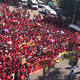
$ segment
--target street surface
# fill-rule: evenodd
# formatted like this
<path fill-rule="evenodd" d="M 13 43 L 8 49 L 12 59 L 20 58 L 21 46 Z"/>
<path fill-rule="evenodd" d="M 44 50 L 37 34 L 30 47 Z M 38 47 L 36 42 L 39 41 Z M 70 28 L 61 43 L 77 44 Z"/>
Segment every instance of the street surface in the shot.
<path fill-rule="evenodd" d="M 50 68 L 49 69 L 47 76 L 45 80 L 68 80 L 68 76 L 70 72 L 70 68 L 71 69 L 73 64 L 73 60 L 66 60 L 62 61 L 58 63 L 56 63 L 56 65 Z M 29 80 L 42 80 L 43 71 L 42 70 L 36 73 L 31 75 L 31 79 Z M 80 59 L 78 63 L 78 64 L 75 70 L 75 73 L 76 75 L 74 80 L 79 80 L 80 74 Z"/>

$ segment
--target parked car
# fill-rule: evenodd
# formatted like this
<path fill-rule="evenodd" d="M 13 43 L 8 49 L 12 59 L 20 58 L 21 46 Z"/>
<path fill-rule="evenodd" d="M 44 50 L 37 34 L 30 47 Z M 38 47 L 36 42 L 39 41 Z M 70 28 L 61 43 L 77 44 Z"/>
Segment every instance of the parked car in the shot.
<path fill-rule="evenodd" d="M 38 4 L 38 5 L 41 9 L 44 5 L 44 2 L 41 0 L 37 0 Z"/>
<path fill-rule="evenodd" d="M 45 15 L 47 12 L 47 10 L 51 9 L 49 6 L 45 5 L 44 5 L 42 9 L 42 11 Z"/>
<path fill-rule="evenodd" d="M 28 4 L 28 0 L 22 0 L 21 2 L 21 6 L 27 6 Z"/>
<path fill-rule="evenodd" d="M 51 17 L 57 16 L 56 10 L 55 12 L 53 9 L 49 9 L 46 11 L 47 15 L 53 16 Z"/>
<path fill-rule="evenodd" d="M 37 10 L 38 8 L 38 2 L 35 0 L 29 0 L 29 3 L 30 7 Z"/>
<path fill-rule="evenodd" d="M 56 5 L 52 5 L 51 8 L 53 9 L 58 13 L 60 10 L 60 8 Z"/>

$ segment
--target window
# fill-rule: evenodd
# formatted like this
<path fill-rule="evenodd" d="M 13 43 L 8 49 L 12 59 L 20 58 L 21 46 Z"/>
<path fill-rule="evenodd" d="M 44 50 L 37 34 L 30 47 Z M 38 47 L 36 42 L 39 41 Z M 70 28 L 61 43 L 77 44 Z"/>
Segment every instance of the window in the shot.
<path fill-rule="evenodd" d="M 32 5 L 38 5 L 36 3 L 32 3 Z"/>
<path fill-rule="evenodd" d="M 28 3 L 26 1 L 22 1 L 22 3 Z"/>
<path fill-rule="evenodd" d="M 43 3 L 38 3 L 43 5 L 45 4 Z"/>

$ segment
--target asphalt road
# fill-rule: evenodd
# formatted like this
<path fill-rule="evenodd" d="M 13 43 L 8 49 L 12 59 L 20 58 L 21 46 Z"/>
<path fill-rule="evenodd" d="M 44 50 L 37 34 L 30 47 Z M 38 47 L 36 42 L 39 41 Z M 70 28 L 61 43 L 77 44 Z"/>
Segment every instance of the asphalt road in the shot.
<path fill-rule="evenodd" d="M 71 67 L 72 69 L 73 64 L 73 60 L 66 60 L 62 61 L 58 63 L 56 63 L 56 65 L 51 67 L 51 69 L 50 67 L 47 75 L 47 76 L 45 80 L 68 80 L 68 76 L 70 72 Z M 41 71 L 31 75 L 31 79 L 29 80 L 42 80 L 43 71 L 41 69 Z M 78 63 L 78 64 L 75 70 L 75 75 L 76 73 L 75 78 L 74 80 L 79 80 L 80 74 L 80 59 Z"/>

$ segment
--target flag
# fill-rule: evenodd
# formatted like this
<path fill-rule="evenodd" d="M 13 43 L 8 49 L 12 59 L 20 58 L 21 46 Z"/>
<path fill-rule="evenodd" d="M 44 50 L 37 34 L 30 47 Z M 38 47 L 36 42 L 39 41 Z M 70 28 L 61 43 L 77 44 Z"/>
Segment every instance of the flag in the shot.
<path fill-rule="evenodd" d="M 80 44 L 80 33 L 76 32 L 75 35 L 75 42 L 76 44 Z"/>

